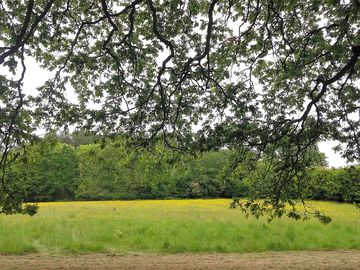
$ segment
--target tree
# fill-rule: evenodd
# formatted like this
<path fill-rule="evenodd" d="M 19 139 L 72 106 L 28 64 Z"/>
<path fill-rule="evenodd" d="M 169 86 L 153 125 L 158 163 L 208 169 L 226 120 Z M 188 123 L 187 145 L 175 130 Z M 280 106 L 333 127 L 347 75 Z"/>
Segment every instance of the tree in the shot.
<path fill-rule="evenodd" d="M 233 170 L 228 168 L 231 166 L 231 159 L 233 155 L 232 151 L 226 150 L 222 150 L 220 151 L 209 151 L 204 153 L 200 153 L 195 157 L 189 157 L 178 160 L 175 162 L 170 179 L 176 184 L 175 188 L 178 197 L 197 198 L 231 197 L 239 196 L 241 191 L 241 183 L 242 179 L 239 177 L 229 177 Z"/>
<path fill-rule="evenodd" d="M 266 191 L 269 203 L 281 208 L 286 197 L 286 187 L 303 168 L 301 164 L 310 147 L 320 140 L 334 139 L 344 143 L 343 155 L 350 160 L 359 160 L 360 152 L 359 131 L 360 127 L 359 112 L 360 105 L 359 76 L 360 35 L 358 31 L 360 20 L 360 4 L 359 0 L 297 1 L 260 0 L 234 1 L 129 0 L 125 1 L 108 0 L 94 1 L 58 0 L 18 0 L 14 1 L 0 0 L 0 63 L 12 72 L 20 75 L 19 79 L 1 75 L 1 168 L 5 168 L 9 162 L 9 151 L 22 145 L 31 138 L 34 123 L 41 123 L 48 127 L 65 126 L 76 123 L 84 128 L 105 135 L 127 132 L 144 146 L 157 137 L 161 137 L 169 147 L 182 150 L 232 148 L 256 152 L 256 157 L 261 158 L 279 142 L 290 150 L 286 162 L 282 161 L 276 166 L 282 171 L 272 189 Z M 38 95 L 32 97 L 23 95 L 22 83 L 26 67 L 24 60 L 27 56 L 34 57 L 45 68 L 55 72 L 55 76 L 38 89 Z M 64 95 L 65 89 L 71 85 L 79 97 L 79 104 L 69 104 Z M 12 193 L 7 188 L 3 170 L 1 199 Z M 88 107 L 89 103 L 102 104 L 94 108 Z M 198 131 L 194 135 L 194 126 Z"/>
<path fill-rule="evenodd" d="M 18 186 L 23 190 L 24 196 L 24 200 L 28 202 L 48 201 L 69 200 L 74 199 L 74 194 L 77 184 L 77 162 L 74 148 L 72 146 L 58 142 L 53 136 L 49 135 L 44 138 L 26 147 L 26 154 L 21 159 L 17 159 L 12 165 L 7 177 L 11 176 L 14 181 L 18 182 Z"/>
<path fill-rule="evenodd" d="M 309 184 L 309 194 L 312 198 L 317 199 L 321 199 L 341 201 L 356 203 L 359 203 L 360 199 L 360 183 L 359 179 L 360 173 L 360 167 L 351 166 L 346 168 L 325 168 L 317 167 L 310 171 L 309 175 L 310 179 Z"/>
<path fill-rule="evenodd" d="M 96 139 L 94 136 L 92 136 L 81 130 L 73 132 L 70 134 L 64 133 L 56 134 L 55 136 L 60 142 L 71 145 L 77 148 L 82 145 L 85 145 L 93 143 L 97 140 Z"/>

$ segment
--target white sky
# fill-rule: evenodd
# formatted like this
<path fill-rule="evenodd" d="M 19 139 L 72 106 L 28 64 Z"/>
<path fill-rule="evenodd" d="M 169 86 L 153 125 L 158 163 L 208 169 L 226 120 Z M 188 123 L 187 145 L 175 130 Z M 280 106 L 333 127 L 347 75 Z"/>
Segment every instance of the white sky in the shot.
<path fill-rule="evenodd" d="M 43 69 L 38 65 L 34 59 L 28 57 L 26 60 L 27 71 L 25 75 L 24 82 L 24 93 L 28 94 L 36 92 L 36 88 L 42 85 L 47 79 L 51 77 L 52 73 Z M 330 167 L 340 167 L 347 165 L 345 158 L 344 160 L 339 153 L 336 153 L 331 149 L 336 146 L 336 141 L 327 141 L 319 143 L 319 150 L 325 154 L 327 158 L 327 161 Z M 72 102 L 76 102 L 76 95 L 70 88 L 66 94 L 67 98 Z M 7 73 L 2 66 L 0 68 L 0 73 Z"/>
<path fill-rule="evenodd" d="M 320 152 L 321 152 L 325 153 L 326 157 L 329 167 L 342 167 L 348 165 L 350 165 L 350 163 L 347 163 L 345 159 L 341 157 L 341 153 L 337 153 L 331 149 L 337 145 L 337 142 L 333 141 L 326 141 L 324 142 L 320 142 L 318 145 Z"/>

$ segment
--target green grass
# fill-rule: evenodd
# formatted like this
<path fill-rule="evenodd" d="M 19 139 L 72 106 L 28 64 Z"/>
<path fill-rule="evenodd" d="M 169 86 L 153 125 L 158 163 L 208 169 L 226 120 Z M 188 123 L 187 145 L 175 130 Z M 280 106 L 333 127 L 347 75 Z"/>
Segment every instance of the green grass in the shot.
<path fill-rule="evenodd" d="M 19 215 L 13 216 L 0 216 L 0 254 L 19 254 L 33 252 L 39 252 L 59 254 L 95 252 L 109 252 L 124 253 L 135 252 L 158 253 L 197 252 L 247 252 L 289 250 L 349 249 L 360 249 L 360 211 L 351 205 L 326 202 L 311 202 L 319 209 L 327 212 L 334 219 L 330 224 L 324 225 L 313 219 L 309 221 L 296 221 L 285 218 L 276 220 L 269 224 L 263 219 L 246 218 L 237 210 L 229 210 L 230 200 L 215 200 L 124 201 L 100 202 L 86 202 L 42 203 L 38 214 L 33 217 Z"/>

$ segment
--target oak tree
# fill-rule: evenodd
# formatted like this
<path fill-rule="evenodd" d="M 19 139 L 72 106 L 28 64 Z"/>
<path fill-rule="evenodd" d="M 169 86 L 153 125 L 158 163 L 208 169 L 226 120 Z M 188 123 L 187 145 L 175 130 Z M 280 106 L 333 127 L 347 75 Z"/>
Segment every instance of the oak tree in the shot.
<path fill-rule="evenodd" d="M 290 198 L 286 187 L 295 184 L 299 186 L 296 197 L 302 200 L 301 177 L 307 166 L 308 149 L 321 140 L 332 139 L 341 142 L 339 149 L 348 160 L 358 161 L 360 156 L 359 122 L 360 102 L 359 77 L 360 33 L 360 0 L 306 0 L 302 1 L 258 0 L 235 1 L 231 0 L 98 0 L 0 0 L 0 63 L 15 75 L 0 75 L 0 123 L 2 186 L 0 197 L 1 205 L 0 212 L 10 212 L 21 209 L 21 199 L 11 187 L 11 180 L 6 180 L 8 164 L 15 155 L 9 155 L 12 149 L 18 149 L 27 141 L 32 139 L 33 131 L 40 125 L 50 128 L 76 125 L 102 135 L 128 133 L 140 143 L 146 145 L 160 137 L 168 147 L 180 150 L 232 148 L 240 150 L 238 162 L 242 162 L 242 151 L 256 153 L 253 158 L 260 159 L 265 156 L 275 156 L 270 162 L 277 175 L 263 192 L 255 194 L 247 206 L 256 211 L 270 211 L 272 216 L 283 215 L 285 202 Z M 52 71 L 54 75 L 32 95 L 24 95 L 23 88 L 27 57 L 35 58 L 43 68 Z M 73 104 L 65 98 L 65 90 L 73 87 L 79 103 Z M 275 158 L 282 152 L 285 158 Z M 257 198 L 266 198 L 257 204 Z M 294 211 L 291 216 L 298 217 Z"/>

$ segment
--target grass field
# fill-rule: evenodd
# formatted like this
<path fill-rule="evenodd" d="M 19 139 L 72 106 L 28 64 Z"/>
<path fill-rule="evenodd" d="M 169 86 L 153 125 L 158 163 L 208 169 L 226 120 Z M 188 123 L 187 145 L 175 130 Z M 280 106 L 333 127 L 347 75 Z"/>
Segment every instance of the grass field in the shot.
<path fill-rule="evenodd" d="M 96 252 L 125 253 L 139 252 L 150 253 L 207 252 L 220 252 L 224 253 L 287 250 L 353 249 L 360 249 L 360 211 L 351 205 L 326 202 L 310 202 L 320 210 L 325 211 L 334 219 L 330 224 L 324 225 L 313 219 L 309 221 L 296 221 L 285 218 L 276 220 L 269 224 L 263 219 L 246 218 L 237 210 L 229 210 L 230 200 L 218 199 L 216 200 L 176 200 L 152 201 L 73 202 L 41 203 L 39 213 L 33 217 L 19 215 L 15 216 L 0 216 L 0 254 L 18 254 L 36 252 L 60 254 Z"/>

